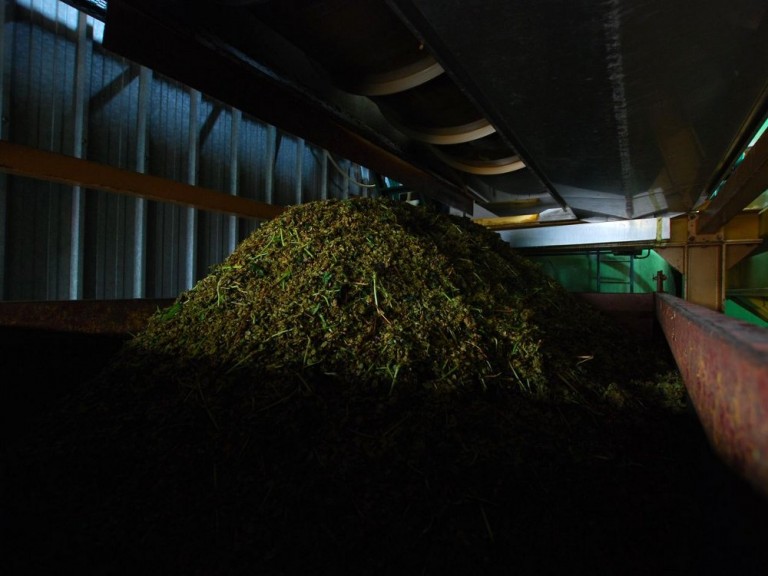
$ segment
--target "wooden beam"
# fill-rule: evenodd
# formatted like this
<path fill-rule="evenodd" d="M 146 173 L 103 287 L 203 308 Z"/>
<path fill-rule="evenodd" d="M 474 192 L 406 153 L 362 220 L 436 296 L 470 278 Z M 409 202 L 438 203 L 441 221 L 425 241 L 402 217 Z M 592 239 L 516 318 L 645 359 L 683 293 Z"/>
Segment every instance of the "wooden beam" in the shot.
<path fill-rule="evenodd" d="M 0 139 L 0 172 L 81 187 L 142 197 L 152 200 L 171 203 L 261 220 L 274 218 L 283 211 L 284 207 L 269 204 L 227 194 L 213 190 L 186 184 L 176 181 L 117 168 L 95 162 L 15 144 Z"/>
<path fill-rule="evenodd" d="M 764 135 L 748 152 L 742 162 L 732 173 L 716 196 L 699 215 L 697 232 L 701 234 L 712 234 L 724 226 L 764 191 L 768 189 L 768 138 Z"/>

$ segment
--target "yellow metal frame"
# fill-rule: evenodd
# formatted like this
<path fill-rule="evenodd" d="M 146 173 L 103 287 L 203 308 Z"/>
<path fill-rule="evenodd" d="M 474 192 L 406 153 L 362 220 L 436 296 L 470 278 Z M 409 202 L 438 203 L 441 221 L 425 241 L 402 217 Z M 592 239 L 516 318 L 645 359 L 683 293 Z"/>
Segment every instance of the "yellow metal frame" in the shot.
<path fill-rule="evenodd" d="M 712 234 L 701 234 L 697 232 L 699 213 L 694 213 L 677 217 L 671 219 L 671 233 L 670 240 L 654 248 L 671 266 L 683 274 L 685 279 L 683 296 L 685 300 L 719 311 L 723 311 L 726 289 L 726 272 L 758 247 L 766 236 L 768 212 L 744 212 L 734 217 L 724 226 Z"/>

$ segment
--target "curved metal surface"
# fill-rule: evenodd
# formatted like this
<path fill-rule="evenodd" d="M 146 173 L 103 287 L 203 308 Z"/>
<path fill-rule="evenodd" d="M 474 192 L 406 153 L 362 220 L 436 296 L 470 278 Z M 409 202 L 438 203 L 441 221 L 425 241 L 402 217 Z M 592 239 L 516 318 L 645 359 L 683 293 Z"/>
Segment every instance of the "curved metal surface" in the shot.
<path fill-rule="evenodd" d="M 385 115 L 396 128 L 410 137 L 423 142 L 440 145 L 452 145 L 470 142 L 494 133 L 495 129 L 485 120 L 481 120 L 457 126 L 438 127 L 438 128 L 418 126 L 407 126 L 390 117 L 385 112 Z"/>
<path fill-rule="evenodd" d="M 476 175 L 489 176 L 501 175 L 516 171 L 525 168 L 525 164 L 516 156 L 512 156 L 490 160 L 477 160 L 458 158 L 453 157 L 443 152 L 439 149 L 435 148 L 434 153 L 447 164 L 461 171 Z"/>
<path fill-rule="evenodd" d="M 763 0 L 609 0 L 605 2 L 562 0 L 489 2 L 482 0 L 387 0 L 392 7 L 425 42 L 453 79 L 474 99 L 500 133 L 511 142 L 522 158 L 569 204 L 594 196 L 589 212 L 627 219 L 689 210 L 695 206 L 738 149 L 745 136 L 766 113 L 768 98 L 768 4 Z"/>
<path fill-rule="evenodd" d="M 394 94 L 417 87 L 441 75 L 444 71 L 441 65 L 430 55 L 426 55 L 425 57 L 415 62 L 385 73 L 373 74 L 354 79 L 348 89 L 354 93 L 369 96 L 378 96 Z"/>

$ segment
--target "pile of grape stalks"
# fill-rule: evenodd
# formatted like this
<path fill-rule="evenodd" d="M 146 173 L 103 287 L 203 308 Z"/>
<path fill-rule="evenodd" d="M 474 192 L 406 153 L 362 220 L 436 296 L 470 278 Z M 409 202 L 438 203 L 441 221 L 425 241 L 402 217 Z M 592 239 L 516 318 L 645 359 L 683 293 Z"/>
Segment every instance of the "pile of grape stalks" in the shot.
<path fill-rule="evenodd" d="M 642 381 L 668 368 L 641 354 L 637 343 L 625 330 L 580 301 L 490 231 L 465 219 L 437 213 L 407 203 L 357 197 L 350 200 L 317 202 L 294 207 L 247 238 L 228 259 L 171 306 L 154 317 L 145 331 L 132 341 L 120 368 L 152 358 L 155 377 L 181 380 L 192 376 L 202 386 L 215 382 L 317 381 L 354 394 L 411 394 L 424 391 L 433 395 L 512 388 L 527 397 L 564 402 L 622 404 L 648 400 Z"/>
<path fill-rule="evenodd" d="M 52 493 L 57 494 L 58 542 L 49 549 L 87 552 L 91 566 L 129 566 L 143 556 L 163 568 L 221 574 L 253 569 L 257 573 L 315 573 L 313 567 L 348 567 L 358 573 L 430 573 L 496 566 L 521 567 L 544 549 L 541 534 L 556 530 L 580 538 L 592 528 L 571 513 L 575 502 L 632 501 L 633 482 L 654 481 L 630 465 L 638 460 L 638 426 L 651 439 L 659 421 L 685 410 L 685 392 L 668 353 L 654 344 L 642 342 L 560 286 L 493 233 L 465 219 L 384 199 L 355 198 L 297 205 L 259 228 L 205 278 L 151 318 L 145 330 L 131 339 L 101 376 L 79 387 L 41 430 L 36 463 L 59 473 Z M 601 566 L 621 572 L 627 555 L 616 555 Z M 523 547 L 532 552 L 510 565 L 510 553 Z M 74 530 L 64 518 L 84 518 Z"/>

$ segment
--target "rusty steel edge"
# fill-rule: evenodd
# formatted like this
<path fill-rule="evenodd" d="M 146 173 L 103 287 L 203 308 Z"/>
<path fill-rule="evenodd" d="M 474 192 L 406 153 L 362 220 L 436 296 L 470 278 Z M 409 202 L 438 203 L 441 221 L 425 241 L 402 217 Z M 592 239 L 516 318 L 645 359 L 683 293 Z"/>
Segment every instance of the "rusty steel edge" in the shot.
<path fill-rule="evenodd" d="M 768 330 L 685 301 L 673 296 L 659 293 L 656 297 L 656 314 L 681 373 L 693 405 L 706 434 L 714 449 L 725 462 L 768 498 Z"/>
<path fill-rule="evenodd" d="M 172 303 L 173 299 L 127 299 L 121 300 L 40 301 L 32 301 L 4 302 L 0 303 L 0 328 L 12 328 L 86 334 L 117 335 L 129 335 L 142 330 L 151 315 L 159 309 L 164 308 Z"/>

